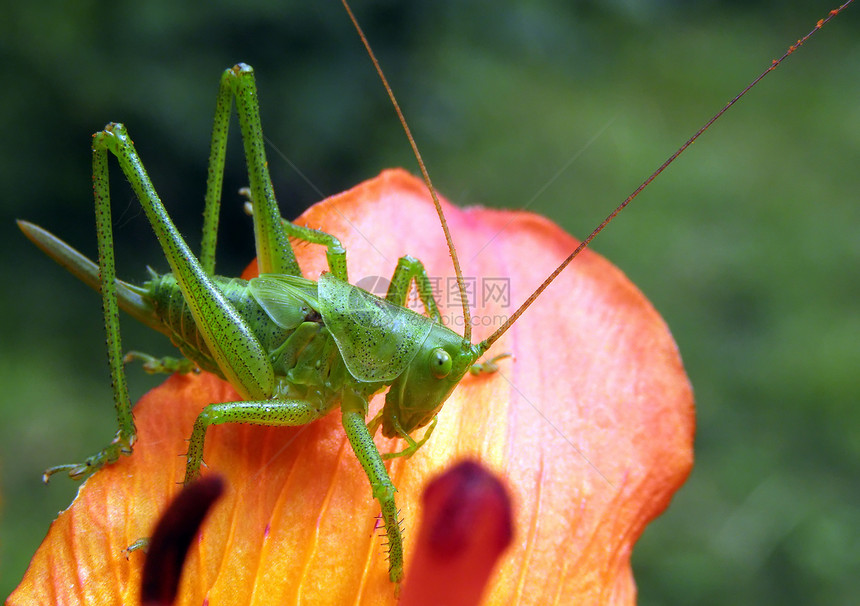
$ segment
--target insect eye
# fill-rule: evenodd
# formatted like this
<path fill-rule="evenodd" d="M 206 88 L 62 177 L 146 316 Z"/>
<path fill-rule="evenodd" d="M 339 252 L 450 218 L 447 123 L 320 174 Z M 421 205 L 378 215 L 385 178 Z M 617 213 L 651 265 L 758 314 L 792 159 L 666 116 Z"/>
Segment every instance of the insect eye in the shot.
<path fill-rule="evenodd" d="M 431 352 L 430 361 L 430 371 L 438 380 L 445 377 L 452 371 L 452 360 L 450 355 L 442 348 L 436 348 Z"/>

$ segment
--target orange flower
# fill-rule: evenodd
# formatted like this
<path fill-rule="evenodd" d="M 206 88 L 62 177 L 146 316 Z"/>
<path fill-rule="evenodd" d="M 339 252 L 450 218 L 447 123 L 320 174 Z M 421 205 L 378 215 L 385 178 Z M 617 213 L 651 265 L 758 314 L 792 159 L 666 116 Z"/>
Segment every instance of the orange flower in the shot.
<path fill-rule="evenodd" d="M 489 354 L 511 352 L 496 374 L 466 377 L 445 405 L 432 438 L 410 459 L 395 459 L 388 464 L 405 524 L 406 576 L 416 540 L 422 485 L 451 463 L 464 458 L 476 459 L 505 479 L 513 501 L 515 535 L 484 595 L 487 604 L 539 603 L 628 604 L 636 600 L 629 559 L 632 547 L 648 522 L 662 512 L 691 469 L 694 426 L 692 394 L 675 345 L 662 319 L 623 274 L 598 255 L 587 250 L 495 345 Z M 206 463 L 226 478 L 228 490 L 212 511 L 187 559 L 179 604 L 395 603 L 394 588 L 388 581 L 384 547 L 375 526 L 378 507 L 335 413 L 305 427 L 285 429 L 226 424 L 207 433 Z M 38 603 L 134 604 L 138 599 L 143 555 L 122 553 L 126 546 L 149 533 L 183 476 L 185 443 L 197 412 L 207 403 L 237 398 L 230 385 L 206 374 L 172 377 L 144 397 L 134 410 L 140 434 L 134 454 L 89 478 L 73 504 L 54 523 L 9 604 Z M 461 322 L 461 311 L 445 303 L 451 264 L 425 185 L 402 171 L 389 172 L 309 209 L 299 221 L 338 235 L 347 250 L 351 282 L 391 274 L 399 256 L 408 253 L 423 260 L 430 276 L 441 276 L 439 302 L 447 322 Z M 485 338 L 577 244 L 548 220 L 527 213 L 443 206 L 467 277 L 479 298 L 474 314 L 474 340 Z M 319 247 L 299 246 L 299 256 L 306 275 L 316 278 L 326 265 Z M 377 438 L 381 452 L 401 450 L 402 442 Z M 382 403 L 377 397 L 371 405 L 371 416 Z"/>

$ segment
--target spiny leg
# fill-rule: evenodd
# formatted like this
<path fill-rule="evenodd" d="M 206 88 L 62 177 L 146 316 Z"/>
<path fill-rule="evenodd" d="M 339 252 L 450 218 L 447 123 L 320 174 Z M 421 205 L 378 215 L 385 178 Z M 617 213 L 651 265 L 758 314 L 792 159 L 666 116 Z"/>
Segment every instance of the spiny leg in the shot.
<path fill-rule="evenodd" d="M 416 452 L 428 441 L 436 427 L 438 422 L 438 415 L 435 415 L 424 433 L 423 437 L 417 441 L 408 434 L 400 425 L 396 418 L 392 420 L 398 433 L 407 443 L 407 447 L 401 451 L 386 453 L 382 455 L 385 460 L 402 457 L 410 457 Z M 376 428 L 368 427 L 373 432 Z"/>
<path fill-rule="evenodd" d="M 235 96 L 251 188 L 258 200 L 262 200 L 260 217 L 254 222 L 258 259 L 262 273 L 284 273 L 292 275 L 301 275 L 294 253 L 285 234 L 280 228 L 280 216 L 267 166 L 255 84 L 252 67 L 243 64 L 239 64 L 224 71 L 221 77 L 211 140 L 204 214 L 203 234 L 200 263 L 209 276 L 214 274 L 216 245 L 229 124 Z"/>
<path fill-rule="evenodd" d="M 346 260 L 346 252 L 339 240 L 334 236 L 323 231 L 308 227 L 294 224 L 284 219 L 283 224 L 285 230 L 291 237 L 314 244 L 324 245 L 326 248 L 326 256 L 330 272 L 336 277 L 347 283 L 348 279 Z"/>
<path fill-rule="evenodd" d="M 363 468 L 370 482 L 373 496 L 379 503 L 388 541 L 389 575 L 391 582 L 398 583 L 403 579 L 403 552 L 402 537 L 394 495 L 396 489 L 389 476 L 382 459 L 365 422 L 366 408 L 367 404 L 356 395 L 345 394 L 342 403 L 342 422 L 348 439 L 356 456 Z"/>
<path fill-rule="evenodd" d="M 222 75 L 219 87 L 213 124 L 208 165 L 207 182 L 205 197 L 201 246 L 200 263 L 204 271 L 210 276 L 215 274 L 215 258 L 223 182 L 229 126 L 232 109 L 233 92 L 230 86 L 225 85 L 225 79 Z"/>
<path fill-rule="evenodd" d="M 107 153 L 93 142 L 93 178 L 96 213 L 96 226 L 98 238 L 100 290 L 102 294 L 103 312 L 111 380 L 118 427 L 114 440 L 106 447 L 80 464 L 70 464 L 53 467 L 44 472 L 43 481 L 47 482 L 52 474 L 66 471 L 74 479 L 80 479 L 108 464 L 115 462 L 121 454 L 130 454 L 136 438 L 136 432 L 123 364 L 116 290 L 116 278 L 108 177 Z M 98 140 L 99 133 L 94 137 L 94 141 Z"/>
<path fill-rule="evenodd" d="M 217 98 L 211 138 L 206 190 L 204 201 L 204 206 L 200 261 L 203 270 L 210 276 L 215 274 L 215 258 L 225 163 L 227 143 L 232 106 L 233 93 L 231 88 L 225 85 L 222 77 Z"/>
<path fill-rule="evenodd" d="M 367 404 L 358 394 L 346 393 L 342 405 L 342 422 L 348 439 L 371 484 L 373 498 L 379 502 L 388 540 L 389 552 L 389 577 L 392 582 L 399 583 L 403 575 L 403 546 L 394 494 L 396 490 L 385 468 L 380 454 L 364 421 Z M 308 424 L 329 412 L 306 401 L 292 400 L 247 401 L 211 404 L 205 407 L 195 422 L 188 448 L 186 472 L 184 483 L 188 484 L 199 477 L 202 462 L 206 431 L 210 426 L 225 423 L 247 423 L 271 426 L 298 426 Z"/>
<path fill-rule="evenodd" d="M 207 275 L 175 228 L 156 193 L 122 124 L 109 124 L 104 130 L 93 136 L 93 172 L 99 252 L 99 286 L 102 291 L 109 358 L 119 430 L 113 442 L 104 449 L 81 464 L 59 466 L 46 471 L 45 479 L 60 471 L 68 471 L 73 478 L 80 478 L 130 452 L 136 435 L 123 367 L 118 319 L 117 286 L 113 248 L 107 158 L 108 151 L 115 155 L 126 177 L 130 182 L 159 240 L 196 322 L 219 366 L 237 390 L 246 398 L 268 398 L 274 389 L 274 374 L 266 353 L 246 324 Z"/>
<path fill-rule="evenodd" d="M 256 204 L 254 224 L 257 257 L 261 273 L 271 273 L 301 276 L 301 272 L 281 221 L 281 217 L 275 197 L 265 153 L 265 142 L 260 121 L 257 91 L 253 71 L 250 66 L 240 63 L 226 70 L 222 75 L 217 116 L 223 111 L 229 112 L 229 104 L 225 99 L 225 90 L 231 91 L 236 101 L 251 191 Z M 222 133 L 213 132 L 213 148 L 217 135 L 219 149 L 226 144 L 226 125 Z M 216 127 L 222 122 L 216 119 Z"/>
<path fill-rule="evenodd" d="M 264 399 L 270 397 L 274 388 L 274 373 L 265 351 L 245 322 L 206 273 L 176 229 L 159 198 L 124 127 L 114 122 L 94 136 L 94 169 L 96 185 L 97 214 L 107 214 L 109 226 L 109 189 L 107 179 L 107 151 L 115 155 L 124 174 L 131 184 L 160 243 L 197 325 L 213 356 L 224 375 L 245 399 Z M 110 283 L 113 284 L 112 255 Z"/>
<path fill-rule="evenodd" d="M 196 260 L 170 220 L 153 187 L 123 126 L 112 123 L 93 137 L 94 184 L 99 242 L 100 289 L 102 293 L 111 372 L 119 429 L 116 437 L 110 445 L 81 464 L 62 465 L 46 471 L 44 478 L 61 471 L 67 471 L 75 478 L 81 477 L 129 452 L 136 436 L 122 361 L 118 321 L 107 164 L 107 151 L 115 155 L 149 218 L 202 334 L 224 374 L 245 398 L 269 397 L 274 385 L 273 371 L 262 348 L 247 326 L 208 277 L 214 270 L 214 254 L 227 131 L 233 95 L 236 99 L 252 192 L 261 203 L 255 219 L 255 233 L 262 271 L 301 275 L 282 225 L 265 159 L 264 146 L 252 68 L 242 64 L 226 70 L 222 77 L 213 130 L 204 224 L 203 252 L 204 266 Z"/>
<path fill-rule="evenodd" d="M 252 68 L 245 64 L 239 64 L 223 72 L 217 103 L 211 143 L 201 259 L 201 265 L 210 276 L 215 272 L 215 248 L 230 114 L 235 96 L 250 182 L 250 198 L 256 201 L 256 212 L 253 213 L 256 245 L 260 273 L 302 275 L 289 241 L 289 236 L 326 246 L 330 270 L 338 277 L 347 282 L 345 251 L 338 240 L 325 232 L 294 225 L 281 218 L 274 194 L 265 154 L 265 143 L 260 120 L 256 86 Z"/>
<path fill-rule="evenodd" d="M 183 481 L 186 485 L 198 478 L 200 474 L 200 467 L 203 461 L 203 453 L 206 431 L 210 426 L 226 423 L 246 423 L 269 426 L 301 426 L 312 422 L 329 412 L 302 400 L 283 400 L 243 401 L 211 404 L 205 407 L 195 421 L 187 453 L 186 475 Z"/>

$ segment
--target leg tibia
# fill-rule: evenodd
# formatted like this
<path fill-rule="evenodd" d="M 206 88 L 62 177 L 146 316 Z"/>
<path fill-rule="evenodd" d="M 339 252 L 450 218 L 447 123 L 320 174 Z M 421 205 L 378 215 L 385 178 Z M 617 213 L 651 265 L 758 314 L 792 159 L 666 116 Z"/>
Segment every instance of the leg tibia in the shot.
<path fill-rule="evenodd" d="M 342 422 L 351 445 L 370 482 L 373 496 L 379 503 L 388 541 L 389 575 L 391 582 L 399 583 L 403 574 L 403 552 L 402 539 L 394 496 L 396 489 L 391 481 L 379 452 L 365 423 L 363 412 L 348 409 L 344 402 L 343 407 Z"/>
<path fill-rule="evenodd" d="M 238 64 L 224 72 L 222 79 L 222 88 L 230 88 L 234 96 L 238 113 L 248 171 L 250 186 L 256 205 L 254 216 L 254 226 L 257 257 L 261 273 L 274 273 L 294 275 L 301 275 L 300 271 L 286 233 L 281 223 L 281 216 L 276 202 L 265 153 L 265 142 L 261 125 L 255 80 L 252 68 L 245 64 Z"/>

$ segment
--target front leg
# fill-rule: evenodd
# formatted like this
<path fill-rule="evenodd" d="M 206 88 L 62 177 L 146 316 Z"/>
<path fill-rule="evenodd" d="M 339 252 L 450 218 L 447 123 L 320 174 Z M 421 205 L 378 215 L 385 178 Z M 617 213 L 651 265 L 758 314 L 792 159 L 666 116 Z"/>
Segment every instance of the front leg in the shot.
<path fill-rule="evenodd" d="M 407 447 L 401 451 L 392 453 L 384 453 L 381 457 L 385 460 L 401 457 L 410 457 L 422 447 L 430 438 L 438 422 L 438 415 L 435 415 L 432 420 L 429 426 L 425 431 L 421 440 L 417 441 L 408 434 L 402 427 L 396 417 L 392 419 L 392 423 L 399 436 L 407 442 Z M 372 421 L 367 424 L 368 430 L 371 435 L 375 434 L 383 419 L 383 410 L 381 410 Z"/>
<path fill-rule="evenodd" d="M 371 484 L 373 498 L 379 501 L 389 546 L 389 577 L 392 582 L 399 583 L 403 575 L 403 547 L 394 495 L 396 488 L 391 481 L 380 454 L 365 423 L 366 403 L 359 395 L 349 393 L 344 396 L 342 422 L 348 439 Z M 266 401 L 243 401 L 211 404 L 205 407 L 196 420 L 189 443 L 184 484 L 189 484 L 200 476 L 206 431 L 210 426 L 225 423 L 247 423 L 271 426 L 298 426 L 308 424 L 329 412 L 302 400 L 270 400 Z"/>

